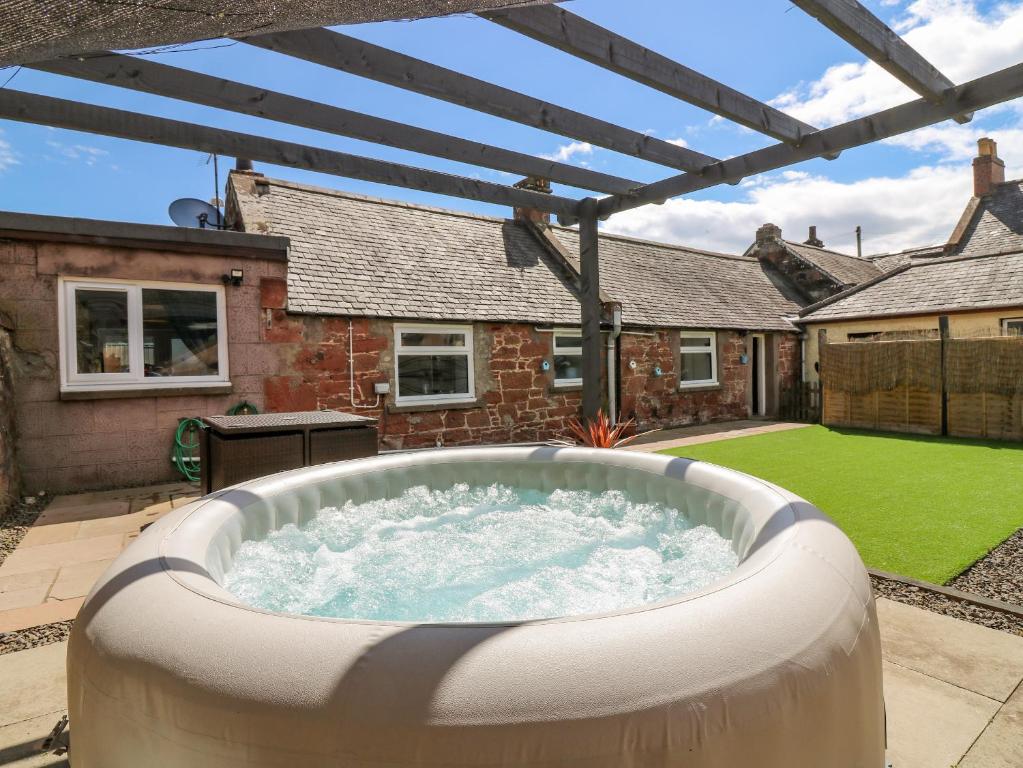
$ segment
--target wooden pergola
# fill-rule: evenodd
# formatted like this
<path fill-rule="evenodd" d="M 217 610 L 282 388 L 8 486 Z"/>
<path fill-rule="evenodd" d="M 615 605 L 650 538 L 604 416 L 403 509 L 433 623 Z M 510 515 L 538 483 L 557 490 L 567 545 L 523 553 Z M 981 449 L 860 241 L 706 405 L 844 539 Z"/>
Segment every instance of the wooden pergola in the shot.
<path fill-rule="evenodd" d="M 295 143 L 14 90 L 0 88 L 0 118 L 249 159 L 262 162 L 501 205 L 527 207 L 557 215 L 561 223 L 580 227 L 580 297 L 583 340 L 583 408 L 586 418 L 595 415 L 601 403 L 600 358 L 602 313 L 597 222 L 620 212 L 820 157 L 834 159 L 843 151 L 950 119 L 967 122 L 974 111 L 1023 96 L 1023 62 L 956 86 L 857 0 L 792 0 L 801 8 L 916 92 L 920 99 L 825 129 L 816 128 L 555 5 L 535 5 L 484 12 L 483 18 L 778 140 L 763 149 L 723 160 L 324 28 L 284 31 L 237 38 L 244 43 L 394 86 L 662 165 L 679 172 L 648 184 L 534 156 L 127 55 L 105 51 L 25 64 L 29 68 L 167 97 L 524 176 L 541 178 L 604 195 L 577 199 Z"/>

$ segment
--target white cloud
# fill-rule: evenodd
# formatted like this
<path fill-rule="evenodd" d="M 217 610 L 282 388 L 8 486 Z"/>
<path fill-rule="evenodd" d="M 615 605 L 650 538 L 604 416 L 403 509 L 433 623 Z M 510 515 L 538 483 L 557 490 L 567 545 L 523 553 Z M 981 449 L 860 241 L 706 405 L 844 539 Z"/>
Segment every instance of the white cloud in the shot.
<path fill-rule="evenodd" d="M 1023 61 L 1023 3 L 1018 0 L 995 5 L 986 15 L 970 0 L 917 0 L 909 5 L 893 24 L 905 40 L 954 82 L 963 82 Z M 918 97 L 911 90 L 872 62 L 847 62 L 830 67 L 818 80 L 801 84 L 772 101 L 776 106 L 811 124 L 827 126 L 893 106 Z"/>
<path fill-rule="evenodd" d="M 950 234 L 972 192 L 972 174 L 966 165 L 940 165 L 918 168 L 903 177 L 875 177 L 844 183 L 798 171 L 789 171 L 752 180 L 739 187 L 744 194 L 739 200 L 726 202 L 712 200 L 674 199 L 661 206 L 649 206 L 615 215 L 606 225 L 606 231 L 740 254 L 753 242 L 757 227 L 769 221 L 780 226 L 786 239 L 805 240 L 808 225 L 815 225 L 827 246 L 849 253 L 855 253 L 855 226 L 863 226 L 864 250 L 867 254 L 943 242 Z"/>
<path fill-rule="evenodd" d="M 108 151 L 92 146 L 79 144 L 71 145 L 67 145 L 54 140 L 49 140 L 45 143 L 52 148 L 63 157 L 70 160 L 83 162 L 88 166 L 93 166 L 103 157 L 109 154 Z"/>
<path fill-rule="evenodd" d="M 689 143 L 683 138 L 680 137 L 676 138 L 672 138 L 666 139 L 667 143 L 675 145 L 679 147 L 685 148 L 689 146 Z"/>
<path fill-rule="evenodd" d="M 570 144 L 559 146 L 555 153 L 540 155 L 546 159 L 559 162 L 566 162 L 578 155 L 587 156 L 592 155 L 594 148 L 590 143 L 584 142 L 571 142 Z"/>
<path fill-rule="evenodd" d="M 13 149 L 9 143 L 0 137 L 0 172 L 3 172 L 12 166 L 20 164 Z"/>

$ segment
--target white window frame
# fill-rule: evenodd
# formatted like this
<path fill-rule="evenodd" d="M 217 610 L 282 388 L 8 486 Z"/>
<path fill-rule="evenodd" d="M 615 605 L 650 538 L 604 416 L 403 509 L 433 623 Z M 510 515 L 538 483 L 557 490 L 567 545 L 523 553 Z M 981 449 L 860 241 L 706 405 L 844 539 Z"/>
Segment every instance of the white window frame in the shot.
<path fill-rule="evenodd" d="M 1010 322 L 1017 323 L 1023 323 L 1023 317 L 1007 317 L 1001 319 L 1002 334 L 1008 337 L 1009 333 L 1008 326 Z"/>
<path fill-rule="evenodd" d="M 162 389 L 187 389 L 230 386 L 225 287 L 196 284 L 112 279 L 69 278 L 60 277 L 58 281 L 58 316 L 61 387 L 61 392 L 90 392 Z M 176 290 L 213 293 L 217 296 L 218 374 L 197 376 L 145 377 L 144 372 L 144 347 L 142 305 L 142 289 Z M 74 294 L 77 289 L 115 291 L 127 294 L 129 373 L 77 373 L 77 329 Z"/>
<path fill-rule="evenodd" d="M 573 355 L 577 355 L 581 357 L 583 353 L 581 343 L 579 347 L 566 347 L 560 348 L 556 345 L 558 337 L 577 336 L 581 338 L 582 333 L 581 329 L 577 330 L 569 329 L 555 329 L 552 336 L 552 351 L 553 383 L 555 388 L 568 387 L 575 387 L 582 386 L 583 382 L 583 378 L 561 379 L 557 378 L 557 371 L 553 364 L 554 358 L 560 354 Z"/>
<path fill-rule="evenodd" d="M 399 405 L 453 404 L 475 402 L 475 362 L 473 332 L 473 327 L 469 325 L 395 324 L 394 329 L 394 357 L 395 403 Z M 464 355 L 467 359 L 468 381 L 469 392 L 441 395 L 401 396 L 399 365 L 401 356 L 439 356 L 455 356 Z M 466 344 L 460 346 L 427 347 L 429 346 L 403 347 L 400 335 L 410 332 L 415 333 L 444 334 L 462 334 Z"/>
<path fill-rule="evenodd" d="M 688 389 L 700 387 L 714 386 L 718 384 L 718 363 L 716 331 L 680 331 L 679 349 L 681 358 L 688 354 L 711 354 L 711 362 L 712 378 L 704 380 L 686 381 L 681 380 L 683 365 L 679 365 L 679 389 Z M 710 346 L 695 346 L 686 344 L 686 339 L 710 339 Z"/>

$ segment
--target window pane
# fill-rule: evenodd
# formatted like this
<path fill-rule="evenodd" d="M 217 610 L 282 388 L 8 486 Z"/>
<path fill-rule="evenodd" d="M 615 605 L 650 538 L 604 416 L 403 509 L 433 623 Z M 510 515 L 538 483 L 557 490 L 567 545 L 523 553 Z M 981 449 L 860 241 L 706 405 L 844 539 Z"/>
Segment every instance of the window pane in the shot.
<path fill-rule="evenodd" d="M 424 356 L 400 355 L 398 366 L 398 388 L 400 397 L 418 397 L 434 395 L 469 394 L 469 363 L 467 355 L 447 356 Z"/>
<path fill-rule="evenodd" d="M 76 348 L 77 372 L 81 374 L 106 373 L 127 373 L 129 368 L 127 293 L 121 291 L 76 289 L 75 295 Z"/>
<path fill-rule="evenodd" d="M 1023 320 L 1011 320 L 1006 322 L 1006 334 L 1012 336 L 1023 336 Z"/>
<path fill-rule="evenodd" d="M 714 376 L 712 365 L 712 357 L 710 353 L 701 353 L 683 354 L 681 357 L 681 364 L 682 368 L 681 377 L 681 381 L 685 382 L 692 381 L 705 381 L 712 380 Z"/>
<path fill-rule="evenodd" d="M 217 375 L 219 370 L 218 357 L 217 298 L 214 292 L 149 289 L 142 289 L 144 365 L 146 377 L 200 376 Z"/>
<path fill-rule="evenodd" d="M 401 345 L 405 347 L 461 347 L 466 345 L 464 333 L 401 332 Z"/>
<path fill-rule="evenodd" d="M 582 348 L 582 339 L 581 335 L 576 336 L 562 335 L 557 335 L 555 338 L 555 349 L 561 349 L 565 348 L 574 349 Z"/>
<path fill-rule="evenodd" d="M 711 347 L 711 338 L 707 336 L 699 337 L 693 337 L 681 336 L 681 347 Z"/>
<path fill-rule="evenodd" d="M 555 355 L 554 360 L 555 380 L 582 379 L 582 355 Z"/>

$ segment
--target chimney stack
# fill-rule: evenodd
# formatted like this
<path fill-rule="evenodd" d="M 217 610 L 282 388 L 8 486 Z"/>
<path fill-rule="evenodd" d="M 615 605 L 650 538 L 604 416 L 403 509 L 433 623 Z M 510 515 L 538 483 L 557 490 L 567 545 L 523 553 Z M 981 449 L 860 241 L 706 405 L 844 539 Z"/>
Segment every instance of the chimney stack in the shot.
<path fill-rule="evenodd" d="M 809 238 L 803 243 L 806 245 L 823 248 L 824 244 L 817 236 L 817 226 L 809 226 Z"/>
<path fill-rule="evenodd" d="M 515 220 L 546 224 L 550 224 L 550 214 L 536 209 L 525 207 L 515 207 L 513 215 Z M 513 187 L 544 194 L 552 194 L 550 179 L 530 176 L 516 183 Z"/>
<path fill-rule="evenodd" d="M 763 245 L 775 241 L 780 241 L 782 236 L 782 231 L 779 227 L 771 223 L 767 223 L 758 228 L 756 235 L 756 245 Z"/>
<path fill-rule="evenodd" d="M 973 161 L 974 189 L 974 196 L 981 197 L 989 194 L 993 191 L 995 186 L 1005 181 L 1005 163 L 997 156 L 997 145 L 994 140 L 986 137 L 978 140 L 978 155 Z"/>

